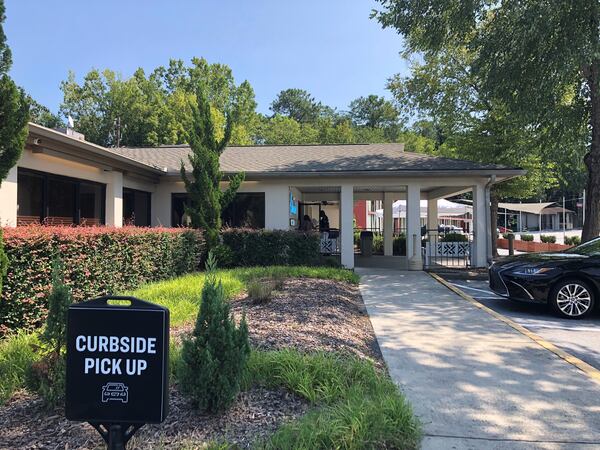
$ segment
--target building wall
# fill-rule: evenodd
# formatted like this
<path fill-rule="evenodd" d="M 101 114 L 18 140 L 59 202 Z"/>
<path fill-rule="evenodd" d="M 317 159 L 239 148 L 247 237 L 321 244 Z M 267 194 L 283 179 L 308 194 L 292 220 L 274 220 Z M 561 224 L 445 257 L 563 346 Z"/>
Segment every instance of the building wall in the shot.
<path fill-rule="evenodd" d="M 157 185 L 130 176 L 124 175 L 121 172 L 101 169 L 92 165 L 88 165 L 40 153 L 34 153 L 26 148 L 16 166 L 11 169 L 7 178 L 0 187 L 0 223 L 4 226 L 15 226 L 17 218 L 17 174 L 19 168 L 39 171 L 67 177 L 96 182 L 106 185 L 106 225 L 122 226 L 122 188 L 127 187 L 154 193 Z"/>

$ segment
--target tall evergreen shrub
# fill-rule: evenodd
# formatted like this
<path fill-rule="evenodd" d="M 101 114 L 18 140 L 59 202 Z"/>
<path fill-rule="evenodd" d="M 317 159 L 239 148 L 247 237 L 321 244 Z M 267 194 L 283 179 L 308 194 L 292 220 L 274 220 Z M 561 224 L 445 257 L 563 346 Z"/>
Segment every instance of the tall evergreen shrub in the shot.
<path fill-rule="evenodd" d="M 237 327 L 231 315 L 229 305 L 225 298 L 222 283 L 217 280 L 215 259 L 211 251 L 206 265 L 207 275 L 202 292 L 200 309 L 193 334 L 183 341 L 181 361 L 178 374 L 182 389 L 191 399 L 193 406 L 205 412 L 214 413 L 227 409 L 235 400 L 240 389 L 240 385 L 250 352 L 247 323 L 244 316 Z"/>

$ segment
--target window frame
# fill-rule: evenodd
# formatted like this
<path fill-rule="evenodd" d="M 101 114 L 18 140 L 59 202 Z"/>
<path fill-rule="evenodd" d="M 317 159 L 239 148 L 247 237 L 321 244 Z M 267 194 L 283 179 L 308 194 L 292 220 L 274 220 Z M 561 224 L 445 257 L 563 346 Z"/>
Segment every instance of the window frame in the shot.
<path fill-rule="evenodd" d="M 72 213 L 73 225 L 81 225 L 81 216 L 80 189 L 82 183 L 91 185 L 100 186 L 101 190 L 100 215 L 99 220 L 100 225 L 106 225 L 106 184 L 84 179 L 59 175 L 27 168 L 17 167 L 17 197 L 19 187 L 18 178 L 21 173 L 34 175 L 42 177 L 42 209 L 40 217 L 40 223 L 44 223 L 49 217 L 49 185 L 51 180 L 61 181 L 65 181 L 74 183 L 74 200 Z M 19 216 L 17 210 L 17 223 Z"/>
<path fill-rule="evenodd" d="M 134 207 L 133 207 L 135 211 L 135 194 L 142 194 L 146 196 L 148 201 L 147 215 L 146 219 L 147 223 L 146 227 L 152 227 L 151 221 L 152 215 L 152 192 L 126 187 L 123 187 L 122 193 L 123 197 L 123 223 L 125 224 L 126 219 L 125 214 L 125 195 L 126 191 L 133 194 Z M 142 224 L 141 227 L 145 227 Z"/>

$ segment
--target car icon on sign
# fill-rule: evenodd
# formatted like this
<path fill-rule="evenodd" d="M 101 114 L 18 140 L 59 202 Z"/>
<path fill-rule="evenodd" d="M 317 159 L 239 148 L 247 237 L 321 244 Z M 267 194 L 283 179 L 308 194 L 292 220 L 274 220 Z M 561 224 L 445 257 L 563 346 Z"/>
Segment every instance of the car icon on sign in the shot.
<path fill-rule="evenodd" d="M 116 382 L 110 382 L 102 387 L 102 402 L 106 404 L 109 400 L 120 401 L 123 403 L 128 403 L 128 387 L 124 383 Z"/>

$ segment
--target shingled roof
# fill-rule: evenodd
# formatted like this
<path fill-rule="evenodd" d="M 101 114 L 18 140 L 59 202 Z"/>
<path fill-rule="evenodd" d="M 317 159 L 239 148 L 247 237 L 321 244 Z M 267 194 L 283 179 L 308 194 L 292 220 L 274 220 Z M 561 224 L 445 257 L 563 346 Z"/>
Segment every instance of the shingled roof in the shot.
<path fill-rule="evenodd" d="M 224 151 L 220 159 L 221 169 L 225 174 L 244 172 L 249 176 L 319 175 L 389 173 L 407 172 L 411 173 L 432 171 L 460 173 L 465 172 L 506 172 L 506 175 L 521 175 L 524 171 L 500 165 L 477 163 L 469 161 L 408 152 L 404 152 L 404 144 L 345 144 L 341 145 L 291 145 L 231 146 Z M 166 169 L 166 174 L 178 174 L 182 162 L 189 169 L 188 155 L 191 149 L 186 145 L 151 148 L 113 148 L 111 151 L 149 165 Z"/>

